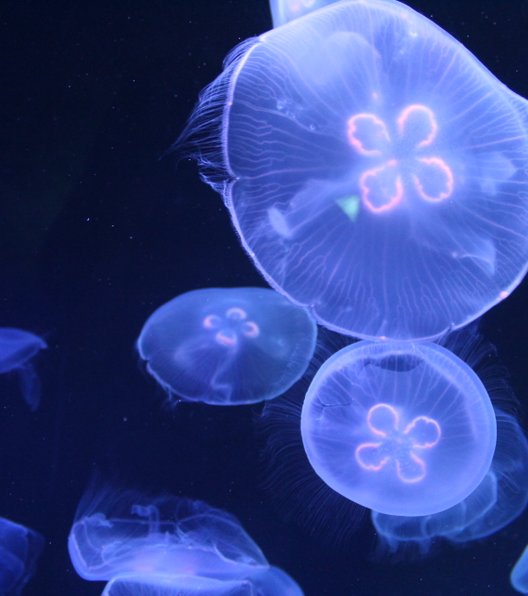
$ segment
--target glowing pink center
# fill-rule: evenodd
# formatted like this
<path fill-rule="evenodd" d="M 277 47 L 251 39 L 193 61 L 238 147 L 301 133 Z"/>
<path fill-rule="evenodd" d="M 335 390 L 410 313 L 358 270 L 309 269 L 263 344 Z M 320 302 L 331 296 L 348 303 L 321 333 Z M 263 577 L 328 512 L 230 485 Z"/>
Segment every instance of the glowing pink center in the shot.
<path fill-rule="evenodd" d="M 453 194 L 454 178 L 451 169 L 441 157 L 433 154 L 422 155 L 424 151 L 428 152 L 438 136 L 438 126 L 434 112 L 425 105 L 411 104 L 404 108 L 397 117 L 395 125 L 395 137 L 392 137 L 384 120 L 372 113 L 358 113 L 348 119 L 347 139 L 350 145 L 360 156 L 371 159 L 375 159 L 378 163 L 360 173 L 358 183 L 363 205 L 374 214 L 390 211 L 401 203 L 405 194 L 405 184 L 412 184 L 418 197 L 427 202 L 437 203 L 449 198 Z M 404 155 L 404 160 L 395 157 L 395 144 L 401 147 L 400 153 Z M 406 177 L 404 173 L 403 160 L 405 164 Z"/>
<path fill-rule="evenodd" d="M 248 320 L 248 316 L 246 311 L 239 307 L 232 307 L 225 311 L 223 316 L 212 314 L 205 316 L 202 322 L 203 329 L 214 331 L 214 338 L 217 343 L 226 347 L 237 347 L 240 336 L 251 339 L 259 336 L 260 332 L 260 328 L 254 321 Z"/>
<path fill-rule="evenodd" d="M 371 407 L 367 415 L 367 425 L 375 440 L 362 443 L 356 447 L 355 454 L 356 461 L 361 468 L 375 472 L 379 472 L 392 462 L 398 477 L 403 483 L 418 483 L 426 476 L 427 468 L 425 461 L 419 455 L 425 450 L 429 450 L 437 445 L 441 436 L 441 428 L 437 421 L 427 416 L 416 416 L 404 429 L 400 429 L 400 418 L 398 412 L 392 405 L 381 403 Z"/>

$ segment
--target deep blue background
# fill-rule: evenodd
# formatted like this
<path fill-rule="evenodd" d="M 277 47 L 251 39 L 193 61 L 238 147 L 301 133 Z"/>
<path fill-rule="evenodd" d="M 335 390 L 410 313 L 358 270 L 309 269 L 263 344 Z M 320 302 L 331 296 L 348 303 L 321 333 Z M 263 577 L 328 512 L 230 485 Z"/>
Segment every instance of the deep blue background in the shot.
<path fill-rule="evenodd" d="M 49 596 L 100 594 L 102 584 L 83 582 L 71 567 L 65 543 L 78 501 L 95 469 L 105 478 L 152 492 L 163 490 L 202 499 L 237 515 L 272 563 L 284 567 L 309 595 L 507 595 L 509 570 L 528 540 L 528 516 L 486 541 L 459 550 L 444 545 L 432 559 L 411 563 L 375 559 L 375 534 L 368 522 L 346 547 L 311 538 L 297 525 L 284 521 L 259 480 L 259 443 L 254 434 L 255 407 L 227 408 L 184 406 L 172 411 L 162 407 L 163 395 L 139 367 L 133 344 L 145 319 L 155 307 L 185 290 L 210 286 L 264 285 L 240 247 L 219 197 L 200 181 L 194 164 L 158 159 L 182 128 L 200 90 L 219 73 L 223 57 L 236 43 L 271 27 L 266 0 L 153 0 L 138 2 L 4 1 L 0 8 L 1 77 L 0 182 L 0 325 L 19 326 L 43 335 L 51 347 L 39 363 L 45 392 L 40 410 L 32 415 L 21 400 L 13 378 L 0 377 L 0 514 L 38 529 L 48 540 L 37 572 L 26 594 Z M 468 46 L 502 81 L 522 95 L 528 96 L 528 2 L 524 0 L 415 0 L 409 2 Z M 511 373 L 516 391 L 528 412 L 527 315 L 528 287 L 526 283 L 485 318 L 484 327 Z"/>

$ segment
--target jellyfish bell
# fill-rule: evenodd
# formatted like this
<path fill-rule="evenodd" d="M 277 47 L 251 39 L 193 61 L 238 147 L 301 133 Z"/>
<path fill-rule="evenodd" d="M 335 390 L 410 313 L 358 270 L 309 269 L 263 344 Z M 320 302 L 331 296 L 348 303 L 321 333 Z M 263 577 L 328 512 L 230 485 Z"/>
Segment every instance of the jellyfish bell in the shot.
<path fill-rule="evenodd" d="M 219 405 L 233 405 L 251 403 L 273 398 L 285 391 L 303 375 L 313 353 L 317 331 L 314 320 L 306 310 L 298 307 L 273 290 L 257 288 L 213 288 L 191 291 L 179 296 L 157 309 L 146 322 L 137 341 L 137 347 L 141 358 L 147 362 L 147 369 L 170 394 L 187 400 Z"/>
<path fill-rule="evenodd" d="M 383 513 L 405 516 L 421 516 L 439 512 L 454 506 L 468 496 L 480 483 L 489 470 L 496 443 L 496 420 L 488 394 L 476 374 L 461 360 L 444 348 L 432 343 L 391 342 L 370 342 L 362 341 L 336 352 L 317 372 L 307 392 L 301 415 L 301 434 L 307 456 L 316 473 L 335 491 L 361 505 Z"/>
<path fill-rule="evenodd" d="M 222 194 L 245 249 L 267 281 L 294 302 L 310 309 L 320 324 L 341 333 L 367 339 L 428 339 L 468 324 L 511 293 L 525 275 L 528 261 L 528 139 L 526 101 L 502 85 L 466 48 L 425 17 L 395 0 L 344 0 L 314 11 L 243 44 L 228 57 L 223 74 L 207 89 L 177 144 L 189 150 L 201 164 L 203 178 Z"/>

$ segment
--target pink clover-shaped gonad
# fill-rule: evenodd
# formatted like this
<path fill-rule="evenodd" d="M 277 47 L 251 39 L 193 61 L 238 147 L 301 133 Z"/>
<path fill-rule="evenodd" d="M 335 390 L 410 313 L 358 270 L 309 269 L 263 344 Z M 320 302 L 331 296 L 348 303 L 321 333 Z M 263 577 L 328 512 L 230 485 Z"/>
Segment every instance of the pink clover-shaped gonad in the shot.
<path fill-rule="evenodd" d="M 367 415 L 367 426 L 374 440 L 362 443 L 355 448 L 355 458 L 357 463 L 362 469 L 378 473 L 392 462 L 398 477 L 404 483 L 413 484 L 421 481 L 426 476 L 427 470 L 426 464 L 420 455 L 426 450 L 434 448 L 438 443 L 441 437 L 441 428 L 437 421 L 427 416 L 417 416 L 402 429 L 398 409 L 384 402 L 371 407 Z"/>
<path fill-rule="evenodd" d="M 424 104 L 410 104 L 401 111 L 396 119 L 394 139 L 384 120 L 372 113 L 358 113 L 348 118 L 347 139 L 356 154 L 377 162 L 360 173 L 358 182 L 362 203 L 371 212 L 377 214 L 389 211 L 401 204 L 404 198 L 406 184 L 412 184 L 418 197 L 424 201 L 432 203 L 439 203 L 450 197 L 453 193 L 454 179 L 451 169 L 441 157 L 430 152 L 438 133 L 438 126 L 434 112 Z M 403 147 L 404 160 L 396 156 L 398 144 Z M 406 167 L 401 166 L 405 159 Z"/>

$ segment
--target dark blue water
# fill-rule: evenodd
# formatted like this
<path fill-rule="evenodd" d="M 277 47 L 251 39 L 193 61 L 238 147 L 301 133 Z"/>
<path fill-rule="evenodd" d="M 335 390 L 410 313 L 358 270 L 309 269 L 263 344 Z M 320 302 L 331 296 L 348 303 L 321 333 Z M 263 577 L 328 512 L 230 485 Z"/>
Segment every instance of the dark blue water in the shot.
<path fill-rule="evenodd" d="M 163 394 L 139 366 L 133 344 L 145 319 L 156 307 L 185 290 L 211 286 L 265 285 L 239 246 L 220 198 L 199 180 L 194 164 L 159 158 L 180 132 L 200 90 L 219 73 L 224 55 L 238 42 L 271 27 L 266 0 L 216 0 L 127 2 L 19 2 L 3 2 L 0 11 L 2 57 L 0 163 L 0 325 L 26 328 L 45 337 L 50 348 L 38 363 L 43 385 L 42 407 L 30 414 L 12 377 L 0 377 L 0 514 L 34 528 L 47 538 L 37 573 L 25 593 L 42 596 L 100 594 L 103 585 L 81 581 L 70 564 L 65 542 L 79 500 L 94 471 L 112 482 L 154 492 L 163 491 L 203 499 L 236 515 L 270 560 L 293 576 L 308 595 L 508 595 L 510 568 L 528 541 L 528 515 L 486 541 L 457 549 L 442 544 L 430 559 L 408 562 L 375 557 L 376 536 L 369 521 L 344 545 L 308 535 L 305 529 L 283 517 L 276 503 L 262 486 L 259 443 L 253 428 L 259 407 L 219 408 L 188 404 L 171 411 L 163 407 Z M 505 83 L 523 96 L 528 96 L 528 2 L 415 0 L 408 3 L 457 37 Z M 521 423 L 528 423 L 528 286 L 526 281 L 511 297 L 485 316 L 482 328 L 501 354 L 522 404 Z"/>

